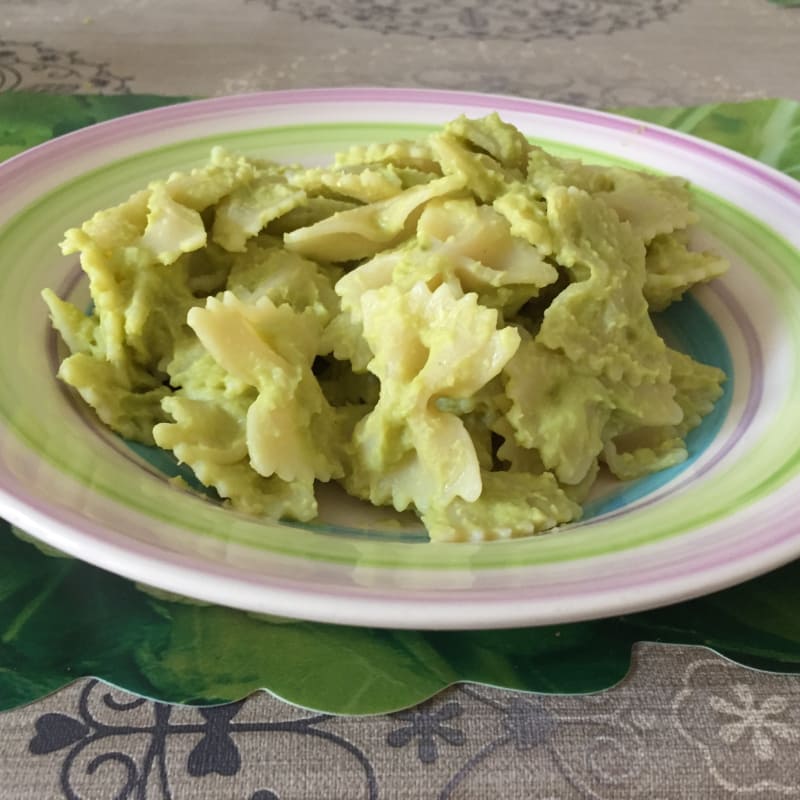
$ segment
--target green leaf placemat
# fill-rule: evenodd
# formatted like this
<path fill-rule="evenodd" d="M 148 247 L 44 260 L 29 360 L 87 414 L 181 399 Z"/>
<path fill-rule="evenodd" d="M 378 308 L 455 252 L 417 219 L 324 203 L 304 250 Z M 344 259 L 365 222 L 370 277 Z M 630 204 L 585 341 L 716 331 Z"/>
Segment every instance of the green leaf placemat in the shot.
<path fill-rule="evenodd" d="M 346 627 L 270 618 L 224 608 L 190 603 L 141 589 L 133 583 L 73 559 L 55 557 L 21 538 L 0 519 L 0 708 L 10 708 L 36 699 L 81 676 L 95 676 L 139 694 L 171 702 L 210 704 L 236 700 L 262 687 L 297 705 L 334 713 L 361 714 L 385 712 L 411 706 L 460 680 L 531 691 L 577 693 L 601 690 L 621 680 L 629 670 L 632 644 L 647 641 L 705 645 L 745 665 L 783 672 L 800 671 L 800 561 L 732 589 L 664 609 L 605 620 L 559 626 L 496 631 L 418 632 Z M 621 109 L 621 113 L 693 133 L 745 153 L 800 179 L 800 104 L 782 99 L 738 104 L 717 104 L 688 109 Z M 14 93 L 0 95 L 0 156 L 4 158 L 59 134 L 119 115 L 184 99 L 149 96 L 55 96 Z"/>

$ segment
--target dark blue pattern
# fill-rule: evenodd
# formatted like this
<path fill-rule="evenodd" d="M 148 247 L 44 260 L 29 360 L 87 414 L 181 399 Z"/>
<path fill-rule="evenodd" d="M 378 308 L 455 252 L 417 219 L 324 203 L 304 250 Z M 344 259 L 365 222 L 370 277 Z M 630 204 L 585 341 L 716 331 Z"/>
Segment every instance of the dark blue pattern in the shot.
<path fill-rule="evenodd" d="M 525 42 L 554 37 L 570 39 L 589 34 L 613 34 L 619 31 L 643 28 L 652 23 L 664 20 L 681 9 L 687 0 L 555 0 L 498 0 L 490 4 L 473 0 L 440 0 L 435 4 L 413 3 L 379 3 L 372 0 L 340 0 L 299 3 L 294 0 L 259 0 L 270 9 L 293 14 L 304 20 L 330 25 L 343 29 L 369 29 L 380 33 L 419 36 L 435 39 L 443 38 L 494 39 Z"/>
<path fill-rule="evenodd" d="M 388 733 L 386 741 L 389 746 L 397 748 L 407 746 L 412 740 L 417 739 L 418 757 L 421 762 L 427 764 L 436 762 L 438 756 L 437 737 L 453 746 L 462 746 L 465 742 L 465 735 L 459 728 L 443 724 L 461 715 L 464 711 L 458 702 L 449 702 L 437 707 L 431 704 L 424 705 L 418 708 L 393 714 L 394 718 L 410 723 Z"/>
<path fill-rule="evenodd" d="M 81 754 L 98 743 L 105 747 L 116 741 L 131 745 L 140 736 L 147 737 L 147 748 L 143 757 L 138 760 L 128 753 L 109 749 L 92 758 L 85 767 L 86 774 L 93 777 L 103 765 L 113 763 L 122 767 L 122 781 L 115 796 L 116 800 L 142 799 L 153 796 L 155 786 L 163 800 L 173 800 L 166 765 L 168 742 L 175 736 L 203 734 L 189 754 L 186 769 L 189 776 L 197 779 L 212 774 L 228 777 L 236 775 L 241 770 L 241 755 L 235 740 L 237 736 L 256 733 L 262 735 L 279 732 L 320 738 L 339 747 L 357 761 L 363 770 L 365 784 L 363 790 L 354 790 L 354 795 L 374 800 L 378 797 L 377 783 L 373 768 L 361 750 L 341 736 L 316 726 L 331 719 L 331 715 L 316 715 L 285 722 L 238 723 L 234 720 L 243 703 L 199 709 L 204 722 L 195 724 L 171 722 L 172 706 L 154 702 L 154 719 L 151 725 L 128 725 L 121 721 L 111 724 L 99 720 L 90 710 L 90 697 L 101 684 L 92 679 L 81 692 L 76 717 L 58 713 L 44 714 L 35 721 L 35 734 L 29 742 L 29 751 L 36 756 L 63 750 L 67 752 L 61 767 L 60 779 L 63 796 L 69 800 L 82 800 L 74 788 L 76 761 Z M 143 698 L 121 704 L 107 692 L 101 699 L 105 707 L 122 715 L 147 703 Z M 279 800 L 278 795 L 270 789 L 258 789 L 249 800 Z"/>
<path fill-rule="evenodd" d="M 88 61 L 74 51 L 66 51 L 53 48 L 39 41 L 9 41 L 0 39 L 0 91 L 20 90 L 64 94 L 87 92 L 103 94 L 130 94 L 130 78 L 116 75 L 110 71 L 109 64 Z"/>

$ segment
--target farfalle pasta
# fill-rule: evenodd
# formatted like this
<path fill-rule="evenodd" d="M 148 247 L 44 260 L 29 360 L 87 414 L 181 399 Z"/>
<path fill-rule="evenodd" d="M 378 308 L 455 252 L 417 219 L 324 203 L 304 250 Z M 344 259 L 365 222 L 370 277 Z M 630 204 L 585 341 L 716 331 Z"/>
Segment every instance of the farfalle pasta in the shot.
<path fill-rule="evenodd" d="M 694 285 L 716 278 L 728 265 L 717 255 L 689 250 L 687 228 L 696 221 L 686 183 L 679 179 L 557 158 L 531 143 L 515 128 L 493 115 L 480 119 L 459 118 L 424 139 L 353 147 L 314 169 L 240 157 L 214 147 L 208 165 L 158 181 L 65 234 L 64 253 L 79 252 L 94 303 L 88 313 L 44 290 L 52 321 L 70 352 L 57 373 L 121 436 L 168 450 L 224 502 L 245 513 L 306 521 L 317 517 L 316 486 L 332 480 L 365 502 L 416 512 L 435 541 L 477 541 L 530 535 L 574 521 L 602 470 L 625 481 L 677 464 L 688 456 L 684 437 L 710 412 L 721 393 L 723 373 L 670 348 L 657 331 L 650 314 L 669 306 Z"/>
<path fill-rule="evenodd" d="M 432 292 L 422 280 L 406 292 L 393 284 L 366 293 L 362 299 L 364 336 L 374 355 L 367 368 L 380 380 L 380 396 L 374 408 L 356 426 L 353 437 L 354 451 L 352 469 L 345 484 L 351 492 L 378 505 L 391 505 L 399 511 L 411 506 L 423 514 L 431 508 L 445 506 L 458 497 L 468 501 L 477 501 L 482 489 L 479 461 L 471 435 L 458 415 L 436 406 L 437 397 L 471 398 L 502 370 L 519 347 L 519 334 L 511 325 L 498 330 L 496 311 L 479 305 L 475 293 L 462 294 L 444 283 Z M 468 336 L 454 336 L 456 331 L 470 331 Z"/>

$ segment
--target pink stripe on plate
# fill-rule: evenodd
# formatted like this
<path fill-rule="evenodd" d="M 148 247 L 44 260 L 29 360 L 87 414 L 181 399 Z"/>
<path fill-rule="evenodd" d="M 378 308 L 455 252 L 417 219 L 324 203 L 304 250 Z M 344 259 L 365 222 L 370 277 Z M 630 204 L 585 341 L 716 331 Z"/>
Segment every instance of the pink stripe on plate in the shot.
<path fill-rule="evenodd" d="M 466 105 L 493 110 L 535 114 L 649 137 L 670 146 L 689 151 L 741 172 L 777 190 L 792 200 L 800 201 L 800 183 L 765 165 L 703 140 L 658 126 L 602 112 L 543 101 L 497 95 L 435 90 L 373 88 L 304 89 L 258 93 L 193 101 L 141 112 L 105 122 L 65 135 L 27 151 L 0 165 L 0 175 L 8 190 L 9 183 L 22 178 L 20 174 L 34 167 L 51 168 L 63 157 L 74 158 L 97 147 L 159 130 L 171 125 L 187 125 L 224 114 L 239 114 L 265 108 L 319 103 L 400 103 L 450 106 L 459 111 Z"/>

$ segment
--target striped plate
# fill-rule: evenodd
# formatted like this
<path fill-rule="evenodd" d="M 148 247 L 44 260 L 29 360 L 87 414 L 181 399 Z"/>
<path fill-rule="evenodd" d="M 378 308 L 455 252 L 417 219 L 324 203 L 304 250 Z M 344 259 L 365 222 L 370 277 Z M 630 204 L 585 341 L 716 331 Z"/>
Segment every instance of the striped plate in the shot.
<path fill-rule="evenodd" d="M 666 129 L 597 112 L 527 100 L 452 92 L 375 89 L 335 89 L 267 93 L 183 104 L 107 122 L 49 142 L 0 165 L 0 275 L 0 514 L 54 547 L 119 574 L 182 595 L 259 612 L 340 623 L 409 628 L 480 628 L 563 622 L 622 613 L 692 597 L 752 577 L 800 555 L 800 184 L 767 167 L 708 143 Z M 173 466 L 160 453 L 133 448 L 106 432 L 54 378 L 57 346 L 38 292 L 47 285 L 72 298 L 86 298 L 75 259 L 61 258 L 57 246 L 64 229 L 121 200 L 152 178 L 203 162 L 212 144 L 286 161 L 321 163 L 345 145 L 419 135 L 462 113 L 475 117 L 492 110 L 556 152 L 602 163 L 632 164 L 687 177 L 693 182 L 703 227 L 698 243 L 724 251 L 733 264 L 730 273 L 663 316 L 664 333 L 701 360 L 720 365 L 729 375 L 723 400 L 690 439 L 690 461 L 647 480 L 609 488 L 590 505 L 588 518 L 577 525 L 533 539 L 475 545 L 430 544 L 414 531 L 333 491 L 323 491 L 324 521 L 309 525 L 274 524 L 242 516 L 173 487 L 166 479 Z"/>

